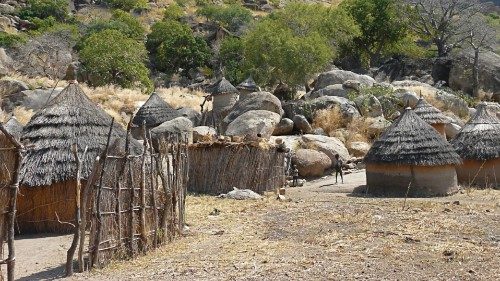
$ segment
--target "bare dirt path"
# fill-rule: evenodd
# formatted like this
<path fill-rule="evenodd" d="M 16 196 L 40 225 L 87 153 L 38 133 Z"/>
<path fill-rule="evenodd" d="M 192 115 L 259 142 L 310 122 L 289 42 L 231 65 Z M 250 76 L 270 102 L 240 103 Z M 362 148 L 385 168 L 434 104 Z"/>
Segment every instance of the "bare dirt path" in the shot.
<path fill-rule="evenodd" d="M 345 183 L 334 185 L 335 180 L 332 176 L 308 182 L 304 187 L 286 189 L 287 201 L 277 201 L 274 194 L 268 194 L 264 200 L 244 201 L 221 199 L 209 196 L 187 196 L 187 218 L 190 229 L 188 234 L 152 253 L 133 260 L 114 263 L 104 269 L 89 273 L 77 274 L 69 280 L 309 280 L 495 280 L 500 274 L 500 190 L 469 190 L 449 197 L 408 199 L 394 198 L 366 198 L 353 195 L 351 191 L 365 183 L 364 171 L 344 176 Z M 48 280 L 62 276 L 62 266 L 70 236 L 18 240 L 18 276 L 26 280 Z M 209 214 L 216 208 L 221 214 L 214 216 Z"/>

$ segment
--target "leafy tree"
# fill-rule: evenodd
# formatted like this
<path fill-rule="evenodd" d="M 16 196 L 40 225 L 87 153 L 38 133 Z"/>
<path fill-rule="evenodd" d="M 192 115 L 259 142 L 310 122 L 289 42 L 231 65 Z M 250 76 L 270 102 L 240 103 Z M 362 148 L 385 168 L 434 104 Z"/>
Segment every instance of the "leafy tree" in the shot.
<path fill-rule="evenodd" d="M 147 0 L 101 0 L 101 2 L 105 3 L 111 7 L 124 10 L 129 11 L 133 9 L 137 9 L 146 8 L 147 6 Z"/>
<path fill-rule="evenodd" d="M 301 36 L 296 35 L 289 27 L 277 21 L 270 19 L 266 19 L 259 22 L 244 38 L 244 51 L 246 67 L 254 72 L 254 76 L 259 82 L 267 84 L 274 84 L 277 82 L 283 82 L 292 87 L 304 84 L 313 74 L 321 70 L 330 62 L 333 57 L 333 53 L 328 41 L 318 32 L 309 32 Z"/>
<path fill-rule="evenodd" d="M 174 2 L 164 9 L 164 20 L 170 20 L 179 21 L 184 16 L 184 12 L 182 8 L 178 4 Z"/>
<path fill-rule="evenodd" d="M 146 45 L 154 60 L 157 69 L 169 73 L 174 73 L 181 69 L 186 72 L 190 69 L 205 65 L 208 61 L 210 57 L 210 50 L 206 43 L 202 38 L 196 37 L 188 26 L 176 21 L 168 20 L 156 23 L 152 27 L 152 31 L 148 36 Z"/>
<path fill-rule="evenodd" d="M 110 83 L 114 83 L 124 87 L 140 86 L 144 91 L 152 91 L 152 83 L 149 77 L 149 71 L 145 64 L 147 57 L 147 52 L 142 43 L 130 38 L 116 30 L 104 30 L 93 34 L 84 41 L 83 48 L 80 53 L 80 58 L 86 74 L 88 74 L 90 83 L 95 86 L 104 85 Z"/>
<path fill-rule="evenodd" d="M 225 28 L 232 32 L 237 32 L 242 26 L 246 25 L 252 21 L 252 16 L 251 12 L 247 9 L 239 5 L 231 4 L 233 5 L 224 6 L 208 5 L 203 7 L 197 11 L 198 15 L 204 16 L 211 20 L 215 21 Z"/>
<path fill-rule="evenodd" d="M 246 70 L 243 64 L 244 56 L 244 41 L 236 37 L 226 37 L 222 42 L 220 47 L 219 56 L 219 61 L 223 63 L 223 70 L 225 78 L 229 80 L 232 83 L 236 84 L 240 82 L 245 79 L 247 75 Z"/>
<path fill-rule="evenodd" d="M 359 55 L 368 67 L 378 61 L 382 55 L 390 52 L 396 44 L 405 38 L 407 34 L 407 24 L 401 12 L 401 7 L 396 0 L 347 0 L 342 2 L 340 7 L 348 12 L 353 18 L 360 30 L 360 35 L 355 37 L 353 41 L 354 50 L 359 53 Z"/>
<path fill-rule="evenodd" d="M 461 45 L 470 35 L 469 28 L 471 19 L 481 11 L 483 7 L 481 3 L 476 0 L 407 0 L 409 3 L 410 27 L 424 39 L 426 39 L 433 43 L 437 48 L 437 56 L 442 57 L 447 56 L 453 48 Z"/>
<path fill-rule="evenodd" d="M 69 17 L 68 1 L 64 0 L 28 0 L 26 6 L 21 9 L 19 16 L 24 19 L 30 19 L 34 18 L 45 19 L 49 17 L 53 17 L 56 21 L 66 21 Z"/>
<path fill-rule="evenodd" d="M 129 13 L 118 9 L 113 11 L 111 19 L 107 20 L 97 20 L 91 23 L 86 31 L 87 37 L 91 34 L 97 32 L 108 29 L 113 30 L 119 31 L 128 37 L 138 40 L 143 40 L 145 33 L 145 29 L 139 21 Z"/>

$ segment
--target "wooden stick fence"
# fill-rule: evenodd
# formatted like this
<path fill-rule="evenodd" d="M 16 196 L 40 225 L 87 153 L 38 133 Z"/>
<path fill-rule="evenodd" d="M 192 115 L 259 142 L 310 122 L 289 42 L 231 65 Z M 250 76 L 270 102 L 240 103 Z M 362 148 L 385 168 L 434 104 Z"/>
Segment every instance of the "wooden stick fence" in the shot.
<path fill-rule="evenodd" d="M 13 155 L 13 160 L 10 171 L 7 166 L 4 166 L 8 169 L 4 173 L 10 173 L 10 180 L 5 187 L 0 186 L 0 202 L 3 204 L 0 207 L 0 211 L 3 211 L 1 207 L 7 206 L 4 213 L 0 213 L 0 216 L 5 216 L 0 221 L 6 221 L 6 224 L 0 223 L 0 254 L 3 253 L 3 239 L 2 234 L 7 233 L 8 257 L 6 260 L 0 260 L 0 280 L 4 279 L 1 270 L 1 264 L 7 264 L 7 281 L 14 281 L 15 271 L 15 259 L 14 232 L 17 203 L 17 195 L 19 188 L 19 173 L 24 151 L 23 145 L 19 142 L 0 124 L 0 131 L 9 143 L 14 146 L 12 151 L 6 150 L 0 152 L 0 154 L 4 154 L 11 153 L 11 159 Z M 4 165 L 8 165 L 7 161 L 2 161 Z M 5 159 L 9 157 L 0 157 L 0 159 Z"/>

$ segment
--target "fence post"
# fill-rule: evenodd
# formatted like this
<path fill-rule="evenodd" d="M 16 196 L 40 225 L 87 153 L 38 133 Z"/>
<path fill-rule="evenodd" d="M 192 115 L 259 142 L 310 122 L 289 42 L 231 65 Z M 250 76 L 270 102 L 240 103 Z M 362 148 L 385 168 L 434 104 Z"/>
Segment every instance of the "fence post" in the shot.
<path fill-rule="evenodd" d="M 151 184 L 150 182 L 151 192 L 151 197 L 153 212 L 153 224 L 154 230 L 153 243 L 153 247 L 157 249 L 158 241 L 158 212 L 156 202 L 156 194 L 155 194 L 157 186 L 155 186 L 155 176 L 157 177 L 156 171 L 158 170 L 158 167 L 155 168 L 154 154 L 153 143 L 151 136 L 151 134 L 149 131 L 149 137 L 150 159 L 150 166 L 151 164 L 150 178 Z"/>

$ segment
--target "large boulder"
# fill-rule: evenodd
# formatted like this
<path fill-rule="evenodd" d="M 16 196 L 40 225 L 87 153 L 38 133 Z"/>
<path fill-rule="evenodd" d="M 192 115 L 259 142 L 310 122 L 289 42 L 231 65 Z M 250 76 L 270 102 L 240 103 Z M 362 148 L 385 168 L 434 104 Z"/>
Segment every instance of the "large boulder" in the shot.
<path fill-rule="evenodd" d="M 351 155 L 355 156 L 356 157 L 364 157 L 370 149 L 371 145 L 365 142 L 351 142 L 349 145 L 348 149 Z"/>
<path fill-rule="evenodd" d="M 285 111 L 285 116 L 288 118 L 292 118 L 296 115 L 303 115 L 310 121 L 312 121 L 318 110 L 329 109 L 339 105 L 343 117 L 348 121 L 352 120 L 355 117 L 359 117 L 360 115 L 354 103 L 347 99 L 342 97 L 332 96 L 324 96 L 315 99 L 306 101 L 302 100 L 296 101 L 286 102 L 283 104 L 283 108 Z"/>
<path fill-rule="evenodd" d="M 394 97 L 399 100 L 399 101 L 404 107 L 409 106 L 413 108 L 415 107 L 419 99 L 419 98 L 415 92 L 401 88 L 397 90 L 396 90 L 394 94 Z"/>
<path fill-rule="evenodd" d="M 0 14 L 8 15 L 9 14 L 14 14 L 16 11 L 15 7 L 12 6 L 8 4 L 0 3 Z"/>
<path fill-rule="evenodd" d="M 226 194 L 224 194 L 220 197 L 225 198 L 239 200 L 257 200 L 262 199 L 262 196 L 251 190 L 247 189 L 239 189 L 235 187 L 232 188 L 234 189 Z"/>
<path fill-rule="evenodd" d="M 276 113 L 282 116 L 284 112 L 281 106 L 281 102 L 277 97 L 270 93 L 261 91 L 262 92 L 256 92 L 249 94 L 243 99 L 238 101 L 234 106 L 228 115 L 223 119 L 224 126 L 228 125 L 238 117 L 247 112 L 253 110 L 265 110 Z"/>
<path fill-rule="evenodd" d="M 345 81 L 352 80 L 359 81 L 362 86 L 371 87 L 375 82 L 375 80 L 369 76 L 365 75 L 361 75 L 350 71 L 340 70 L 330 70 L 332 71 L 325 72 L 320 74 L 315 82 L 314 89 L 317 90 L 322 89 L 330 85 L 339 84 L 344 84 Z"/>
<path fill-rule="evenodd" d="M 177 112 L 180 116 L 188 118 L 193 124 L 193 126 L 200 124 L 201 120 L 201 114 L 197 111 L 191 108 L 185 107 L 177 110 Z"/>
<path fill-rule="evenodd" d="M 303 148 L 308 148 L 316 150 L 326 154 L 334 164 L 335 160 L 335 155 L 339 153 L 339 157 L 345 162 L 349 159 L 349 153 L 347 149 L 343 143 L 338 138 L 320 135 L 305 134 L 307 135 L 303 135 L 301 140 Z"/>
<path fill-rule="evenodd" d="M 189 143 L 193 143 L 193 124 L 191 120 L 185 117 L 178 117 L 172 120 L 167 121 L 156 127 L 150 130 L 152 139 L 156 141 L 173 133 L 179 133 L 183 136 L 188 138 Z"/>
<path fill-rule="evenodd" d="M 217 133 L 215 129 L 211 127 L 207 126 L 199 126 L 193 128 L 193 142 L 200 142 L 208 140 L 212 140 L 216 137 Z"/>
<path fill-rule="evenodd" d="M 276 126 L 280 122 L 281 116 L 277 113 L 265 110 L 252 110 L 244 113 L 238 117 L 228 125 L 227 129 L 225 134 L 231 136 L 239 136 L 251 139 L 257 138 L 259 136 L 265 138 L 269 138 L 272 134 Z"/>
<path fill-rule="evenodd" d="M 11 78 L 6 77 L 0 80 L 0 97 L 4 98 L 5 97 L 24 91 L 29 89 L 29 88 L 24 82 Z"/>
<path fill-rule="evenodd" d="M 312 99 L 324 96 L 332 96 L 347 97 L 348 93 L 349 93 L 349 89 L 345 88 L 342 84 L 332 84 L 334 85 L 329 85 L 324 88 L 317 90 L 318 91 L 313 91 L 306 96 L 306 98 L 311 99 Z"/>
<path fill-rule="evenodd" d="M 323 176 L 325 170 L 331 167 L 332 163 L 331 159 L 325 154 L 321 152 L 315 150 L 309 149 L 299 149 L 293 154 L 292 159 L 292 163 L 297 166 L 298 171 L 300 176 L 305 177 Z"/>
<path fill-rule="evenodd" d="M 486 52 L 481 52 L 479 56 L 479 84 L 480 88 L 487 92 L 496 93 L 500 93 L 500 55 L 490 51 Z M 472 51 L 465 51 L 460 53 L 456 59 L 453 62 L 449 75 L 449 84 L 452 89 L 456 90 L 460 90 L 468 93 L 472 93 L 472 77 L 471 73 L 472 65 L 472 59 L 474 55 Z"/>
<path fill-rule="evenodd" d="M 298 132 L 302 133 L 307 134 L 312 132 L 312 127 L 305 116 L 301 115 L 295 115 L 293 118 L 294 129 Z"/>
<path fill-rule="evenodd" d="M 294 123 L 291 119 L 287 118 L 283 118 L 276 126 L 273 132 L 273 135 L 277 136 L 282 135 L 287 135 L 292 133 L 294 128 Z"/>
<path fill-rule="evenodd" d="M 370 95 L 361 95 L 357 97 L 356 97 L 354 101 L 361 114 L 366 117 L 376 117 L 383 116 L 383 109 L 381 104 L 379 100 L 373 95 L 369 94 Z"/>
<path fill-rule="evenodd" d="M 368 126 L 367 129 L 367 133 L 368 133 L 370 137 L 375 138 L 379 136 L 384 130 L 392 124 L 383 117 L 377 117 L 375 118 L 366 118 L 366 122 Z"/>
<path fill-rule="evenodd" d="M 466 101 L 463 99 L 457 96 L 450 93 L 448 93 L 444 91 L 440 91 L 435 95 L 436 100 L 440 101 L 442 105 L 440 110 L 448 110 L 462 118 L 467 117 L 469 113 L 468 105 Z"/>

